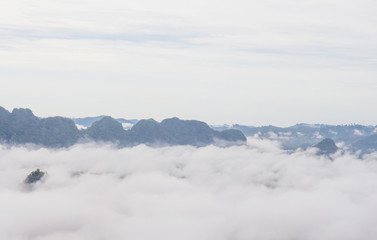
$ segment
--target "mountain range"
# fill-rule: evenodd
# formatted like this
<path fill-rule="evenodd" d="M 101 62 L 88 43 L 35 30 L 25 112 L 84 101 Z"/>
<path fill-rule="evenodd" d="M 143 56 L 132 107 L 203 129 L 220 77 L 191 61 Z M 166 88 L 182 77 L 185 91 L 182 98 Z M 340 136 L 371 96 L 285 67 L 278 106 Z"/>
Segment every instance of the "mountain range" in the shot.
<path fill-rule="evenodd" d="M 334 147 L 332 141 L 346 151 L 368 153 L 377 150 L 377 126 L 348 125 L 307 124 L 303 123 L 288 127 L 264 126 L 259 127 L 236 124 L 232 125 L 210 126 L 204 122 L 193 120 L 184 120 L 174 117 L 158 122 L 153 119 L 146 119 L 140 120 L 134 119 L 114 118 L 107 116 L 101 116 L 81 118 L 72 118 L 56 117 L 40 118 L 34 115 L 30 109 L 24 108 L 16 108 L 11 112 L 0 106 L 0 142 L 8 144 L 34 144 L 53 148 L 68 147 L 80 142 L 96 141 L 101 142 L 112 142 L 121 147 L 134 146 L 140 144 L 159 146 L 166 145 L 184 145 L 203 146 L 215 143 L 235 144 L 247 142 L 246 137 L 253 137 L 271 140 L 279 142 L 283 149 L 288 150 L 304 149 L 317 146 L 321 146 L 324 152 L 328 151 L 333 152 Z M 324 139 L 331 139 L 325 141 L 318 145 Z"/>
<path fill-rule="evenodd" d="M 246 142 L 246 138 L 240 130 L 232 129 L 227 129 L 220 131 L 215 130 L 211 128 L 204 122 L 193 120 L 183 120 L 176 118 L 165 119 L 160 123 L 152 119 L 140 120 L 139 121 L 133 120 L 117 119 L 107 116 L 101 116 L 96 118 L 86 119 L 76 119 L 76 124 L 72 119 L 61 117 L 56 117 L 40 118 L 35 116 L 30 109 L 16 108 L 11 112 L 0 106 L 0 139 L 3 143 L 10 144 L 34 144 L 53 148 L 68 147 L 80 142 L 94 141 L 99 142 L 112 142 L 120 147 L 126 147 L 144 144 L 155 146 L 168 145 L 191 145 L 200 147 L 214 143 L 218 141 L 228 144 L 237 144 Z M 79 130 L 76 125 L 77 123 L 86 124 L 89 120 L 93 120 L 90 126 L 85 129 Z M 123 123 L 131 124 L 132 127 L 128 130 L 124 129 Z"/>
<path fill-rule="evenodd" d="M 302 123 L 285 128 L 273 126 L 260 126 L 260 127 L 240 125 L 236 124 L 232 125 L 215 126 L 217 127 L 213 128 L 219 131 L 230 128 L 240 130 L 248 137 L 254 137 L 271 140 L 279 142 L 283 149 L 290 150 L 295 150 L 299 148 L 304 149 L 312 147 L 324 139 L 332 139 L 345 150 L 353 152 L 361 151 L 363 153 L 368 153 L 377 150 L 377 126 L 367 126 L 355 124 L 347 125 L 308 124 Z"/>

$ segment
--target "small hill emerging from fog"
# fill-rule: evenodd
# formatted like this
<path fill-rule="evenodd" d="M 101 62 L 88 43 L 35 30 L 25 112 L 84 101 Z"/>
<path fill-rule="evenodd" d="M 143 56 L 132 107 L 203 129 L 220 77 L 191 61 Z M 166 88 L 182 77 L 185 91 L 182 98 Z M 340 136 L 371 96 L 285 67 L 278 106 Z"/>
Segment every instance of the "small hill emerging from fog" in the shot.
<path fill-rule="evenodd" d="M 338 149 L 338 148 L 333 140 L 329 138 L 325 138 L 327 139 L 324 139 L 315 145 L 314 147 L 319 149 L 318 154 L 322 155 L 324 154 L 326 155 L 335 153 Z"/>
<path fill-rule="evenodd" d="M 246 142 L 246 138 L 241 131 L 233 129 L 218 131 L 212 129 L 204 122 L 193 120 L 183 120 L 176 118 L 165 119 L 160 123 L 152 119 L 142 120 L 138 121 L 131 129 L 125 130 L 119 120 L 108 116 L 102 116 L 92 123 L 91 126 L 84 130 L 78 130 L 73 120 L 68 118 L 60 117 L 39 118 L 35 116 L 30 109 L 17 108 L 10 112 L 0 106 L 0 139 L 3 143 L 12 144 L 34 144 L 52 148 L 69 147 L 80 141 L 112 142 L 121 147 L 135 146 L 139 144 L 156 145 L 182 145 L 205 146 L 219 141 L 223 141 L 234 144 L 239 143 Z"/>
<path fill-rule="evenodd" d="M 42 179 L 45 175 L 45 172 L 40 171 L 40 169 L 36 169 L 36 170 L 32 172 L 28 175 L 24 181 L 25 184 L 32 184 L 42 180 Z"/>

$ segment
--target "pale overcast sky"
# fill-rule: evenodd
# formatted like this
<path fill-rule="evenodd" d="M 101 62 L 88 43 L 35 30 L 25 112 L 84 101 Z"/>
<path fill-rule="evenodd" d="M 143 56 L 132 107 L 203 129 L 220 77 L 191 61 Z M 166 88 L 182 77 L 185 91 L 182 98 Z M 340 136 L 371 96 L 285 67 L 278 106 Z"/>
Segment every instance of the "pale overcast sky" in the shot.
<path fill-rule="evenodd" d="M 230 123 L 289 126 L 299 122 L 339 124 L 355 123 L 377 125 L 377 112 L 375 107 L 377 100 L 377 1 L 371 0 L 350 1 L 346 0 L 266 0 L 262 1 L 244 0 L 221 1 L 207 0 L 140 0 L 136 1 L 118 0 L 17 0 L 2 0 L 0 4 L 0 100 L 0 105 L 10 110 L 15 107 L 29 107 L 39 116 L 53 116 L 82 117 L 102 114 L 127 118 L 154 118 L 158 120 L 174 116 L 186 119 L 199 119 L 213 124 Z"/>

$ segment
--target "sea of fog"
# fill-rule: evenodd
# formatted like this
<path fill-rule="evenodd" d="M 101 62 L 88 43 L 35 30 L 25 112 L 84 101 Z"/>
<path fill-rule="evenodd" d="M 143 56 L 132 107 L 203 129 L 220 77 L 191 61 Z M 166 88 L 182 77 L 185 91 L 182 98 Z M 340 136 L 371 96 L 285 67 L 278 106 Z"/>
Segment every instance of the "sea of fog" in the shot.
<path fill-rule="evenodd" d="M 61 150 L 42 149 L 30 149 L 26 147 L 0 147 L 0 239 L 13 240 L 151 240 L 310 240 L 377 239 L 377 154 L 366 155 L 361 159 L 346 153 L 333 155 L 331 160 L 324 156 L 316 156 L 313 150 L 290 153 L 280 150 L 278 143 L 249 138 L 247 145 L 224 148 L 213 146 L 199 148 L 184 146 L 153 148 L 142 145 L 131 148 L 118 149 L 110 145 L 84 144 Z M 24 187 L 23 181 L 29 173 L 38 168 L 47 172 L 47 176 L 31 188 Z"/>

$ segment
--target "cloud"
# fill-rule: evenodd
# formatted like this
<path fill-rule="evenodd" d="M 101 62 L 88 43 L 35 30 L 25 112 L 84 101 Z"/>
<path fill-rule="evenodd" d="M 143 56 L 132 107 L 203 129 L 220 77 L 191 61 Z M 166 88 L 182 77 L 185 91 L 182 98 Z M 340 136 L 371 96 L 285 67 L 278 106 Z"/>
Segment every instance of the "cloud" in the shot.
<path fill-rule="evenodd" d="M 376 239 L 377 231 L 373 226 L 376 221 L 377 179 L 377 154 L 372 154 L 361 160 L 351 155 L 336 154 L 333 161 L 317 156 L 310 152 L 301 151 L 289 154 L 279 148 L 275 142 L 249 139 L 249 145 L 224 148 L 213 146 L 198 148 L 186 146 L 152 148 L 141 145 L 133 148 L 117 149 L 109 145 L 78 145 L 66 150 L 51 150 L 45 149 L 31 150 L 19 147 L 7 148 L 2 146 L 0 153 L 0 239 L 27 240 L 89 239 L 218 239 L 235 239 Z M 46 180 L 35 186 L 33 191 L 25 191 L 21 185 L 26 175 L 37 168 L 48 173 Z"/>
<path fill-rule="evenodd" d="M 376 98 L 375 91 L 376 62 L 370 60 L 376 57 L 377 20 L 375 13 L 376 1 L 363 0 L 355 4 L 349 1 L 251 1 L 237 0 L 232 2 L 207 0 L 203 1 L 127 1 L 111 0 L 107 1 L 65 0 L 54 2 L 43 0 L 28 1 L 24 0 L 16 1 L 4 0 L 2 6 L 3 13 L 0 17 L 0 69 L 2 104 L 7 108 L 24 106 L 34 109 L 40 116 L 59 115 L 70 115 L 74 117 L 105 114 L 139 119 L 152 117 L 160 119 L 175 116 L 188 119 L 199 119 L 218 124 L 238 122 L 242 124 L 261 125 L 265 124 L 292 125 L 298 122 L 324 122 L 334 124 L 348 124 L 354 122 L 365 124 L 374 124 L 376 118 L 375 113 L 370 111 Z M 214 110 L 213 105 L 222 105 L 221 110 Z"/>
<path fill-rule="evenodd" d="M 365 135 L 364 134 L 363 131 L 356 129 L 354 129 L 354 135 L 361 136 Z"/>

